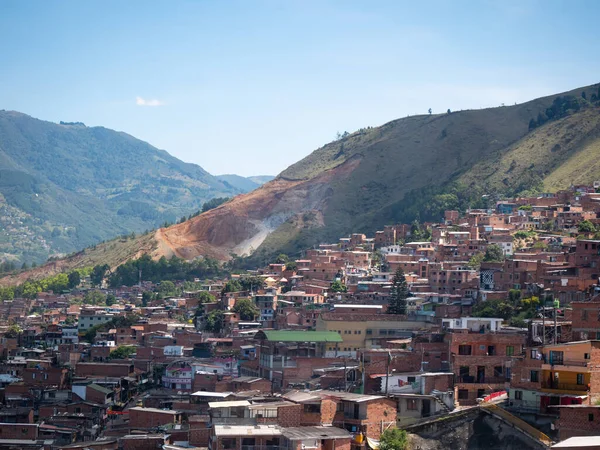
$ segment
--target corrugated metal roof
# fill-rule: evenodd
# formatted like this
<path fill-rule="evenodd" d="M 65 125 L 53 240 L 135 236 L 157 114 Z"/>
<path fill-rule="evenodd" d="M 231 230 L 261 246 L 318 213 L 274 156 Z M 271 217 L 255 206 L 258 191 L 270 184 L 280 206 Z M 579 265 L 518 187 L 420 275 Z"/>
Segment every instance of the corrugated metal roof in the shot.
<path fill-rule="evenodd" d="M 250 406 L 250 402 L 246 400 L 239 400 L 237 401 L 229 401 L 213 402 L 209 402 L 208 405 L 211 408 L 220 408 L 231 407 Z"/>

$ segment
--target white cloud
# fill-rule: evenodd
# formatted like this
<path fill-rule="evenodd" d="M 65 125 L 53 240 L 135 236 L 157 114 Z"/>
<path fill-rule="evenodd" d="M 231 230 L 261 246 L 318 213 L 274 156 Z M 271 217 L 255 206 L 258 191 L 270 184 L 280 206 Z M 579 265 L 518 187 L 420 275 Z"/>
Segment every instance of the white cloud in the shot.
<path fill-rule="evenodd" d="M 161 106 L 165 104 L 161 101 L 157 99 L 145 99 L 137 95 L 136 100 L 136 105 L 141 106 L 150 106 L 152 107 Z"/>

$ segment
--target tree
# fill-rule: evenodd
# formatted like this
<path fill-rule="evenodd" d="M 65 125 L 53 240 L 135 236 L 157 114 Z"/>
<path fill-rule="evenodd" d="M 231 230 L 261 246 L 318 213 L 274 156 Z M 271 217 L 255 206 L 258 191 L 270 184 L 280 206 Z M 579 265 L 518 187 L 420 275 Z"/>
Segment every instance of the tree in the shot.
<path fill-rule="evenodd" d="M 336 280 L 332 283 L 331 284 L 330 289 L 334 292 L 338 293 L 341 292 L 347 292 L 347 287 L 341 281 L 337 280 Z"/>
<path fill-rule="evenodd" d="M 584 90 L 581 94 L 581 96 L 583 99 L 587 99 L 586 93 Z"/>
<path fill-rule="evenodd" d="M 72 289 L 80 285 L 81 279 L 80 275 L 78 271 L 74 270 L 68 274 L 68 285 L 69 289 Z"/>
<path fill-rule="evenodd" d="M 285 264 L 286 268 L 285 266 L 286 271 L 290 271 L 295 272 L 297 271 L 297 265 L 296 261 L 289 261 Z"/>
<path fill-rule="evenodd" d="M 7 338 L 17 338 L 23 331 L 20 326 L 15 324 L 16 325 L 11 325 L 8 329 L 3 335 Z"/>
<path fill-rule="evenodd" d="M 389 428 L 382 433 L 380 439 L 380 450 L 406 450 L 408 445 L 408 441 L 407 432 L 404 430 L 400 430 L 396 428 Z"/>
<path fill-rule="evenodd" d="M 242 290 L 242 287 L 240 283 L 237 279 L 232 279 L 227 282 L 223 288 L 222 293 L 238 292 Z"/>
<path fill-rule="evenodd" d="M 407 299 L 410 295 L 404 272 L 401 267 L 398 267 L 393 278 L 390 293 L 389 305 L 388 306 L 387 313 L 392 314 L 399 314 L 403 315 L 407 313 Z"/>
<path fill-rule="evenodd" d="M 206 291 L 202 291 L 197 295 L 198 301 L 199 299 L 198 305 L 194 314 L 193 321 L 194 326 L 198 328 L 198 322 L 199 318 L 203 317 L 205 312 L 205 308 L 204 303 L 213 303 L 217 300 L 213 295 Z"/>
<path fill-rule="evenodd" d="M 212 303 L 216 301 L 216 297 L 208 292 L 209 291 L 202 291 L 195 297 L 199 299 L 199 304 L 208 303 Z"/>
<path fill-rule="evenodd" d="M 95 290 L 93 291 L 88 291 L 85 295 L 83 301 L 84 304 L 95 305 L 105 305 L 106 303 L 106 296 L 100 292 Z"/>
<path fill-rule="evenodd" d="M 90 279 L 93 286 L 100 286 L 107 272 L 110 268 L 107 264 L 103 264 L 105 265 L 97 265 L 93 268 L 91 273 L 90 275 Z"/>
<path fill-rule="evenodd" d="M 469 268 L 476 270 L 480 270 L 479 269 L 484 258 L 484 254 L 480 252 L 471 257 L 468 263 Z"/>
<path fill-rule="evenodd" d="M 125 359 L 129 358 L 132 354 L 136 353 L 136 348 L 135 346 L 131 346 L 121 345 L 114 350 L 110 352 L 110 358 L 113 359 Z"/>
<path fill-rule="evenodd" d="M 586 219 L 578 223 L 578 232 L 581 233 L 592 233 L 596 231 L 596 228 L 592 222 Z"/>
<path fill-rule="evenodd" d="M 430 107 L 428 110 L 429 115 L 433 114 L 432 113 L 432 109 Z"/>
<path fill-rule="evenodd" d="M 220 333 L 223 328 L 224 324 L 224 312 L 221 310 L 215 310 L 208 314 L 206 318 L 204 327 L 207 331 L 215 333 Z"/>
<path fill-rule="evenodd" d="M 216 208 L 222 204 L 230 200 L 230 198 L 228 197 L 221 197 L 219 198 L 214 198 L 203 204 L 202 209 L 203 213 L 215 208 Z"/>
<path fill-rule="evenodd" d="M 521 299 L 521 291 L 518 289 L 510 289 L 508 293 L 508 298 L 511 303 L 511 304 L 515 305 L 519 303 Z"/>
<path fill-rule="evenodd" d="M 276 259 L 275 263 L 278 264 L 287 264 L 289 260 L 289 257 L 285 254 L 280 254 Z"/>
<path fill-rule="evenodd" d="M 116 302 L 116 298 L 113 294 L 109 294 L 106 296 L 105 305 L 109 307 L 115 304 Z"/>
<path fill-rule="evenodd" d="M 237 300 L 233 309 L 235 313 L 239 314 L 241 320 L 249 321 L 253 321 L 259 313 L 258 309 L 250 299 L 241 299 Z"/>
<path fill-rule="evenodd" d="M 28 266 L 26 262 L 24 262 L 21 267 L 21 270 L 27 270 L 28 268 Z"/>
<path fill-rule="evenodd" d="M 451 109 L 448 109 L 447 112 L 447 114 L 451 114 Z"/>
<path fill-rule="evenodd" d="M 483 260 L 485 262 L 500 262 L 504 261 L 504 254 L 502 249 L 498 244 L 492 244 L 487 247 Z"/>
<path fill-rule="evenodd" d="M 144 291 L 142 294 L 142 301 L 141 299 L 142 305 L 143 307 L 147 307 L 148 303 L 148 301 L 151 301 L 153 296 L 151 292 L 147 291 Z"/>
<path fill-rule="evenodd" d="M 158 289 L 159 293 L 164 294 L 162 295 L 167 296 L 174 295 L 176 292 L 176 287 L 174 283 L 171 281 L 167 280 L 161 282 Z"/>

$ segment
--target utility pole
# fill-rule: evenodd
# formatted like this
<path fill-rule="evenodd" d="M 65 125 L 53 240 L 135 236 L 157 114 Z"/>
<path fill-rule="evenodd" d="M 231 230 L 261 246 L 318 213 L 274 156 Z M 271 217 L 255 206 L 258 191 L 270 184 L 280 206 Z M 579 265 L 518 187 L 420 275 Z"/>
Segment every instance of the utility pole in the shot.
<path fill-rule="evenodd" d="M 387 397 L 388 393 L 389 381 L 389 377 L 390 373 L 389 372 L 389 368 L 392 357 L 391 353 L 388 350 L 388 356 L 386 364 L 386 377 L 385 394 Z"/>

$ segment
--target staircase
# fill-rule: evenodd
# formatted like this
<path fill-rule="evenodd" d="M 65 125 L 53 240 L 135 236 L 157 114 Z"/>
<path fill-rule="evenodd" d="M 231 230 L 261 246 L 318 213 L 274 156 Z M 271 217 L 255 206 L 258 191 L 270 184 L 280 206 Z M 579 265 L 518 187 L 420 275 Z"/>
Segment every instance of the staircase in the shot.
<path fill-rule="evenodd" d="M 545 434 L 541 432 L 523 420 L 512 414 L 495 404 L 489 403 L 485 403 L 480 405 L 481 410 L 486 412 L 501 419 L 519 429 L 534 439 L 539 441 L 549 448 L 553 444 L 552 440 Z"/>

